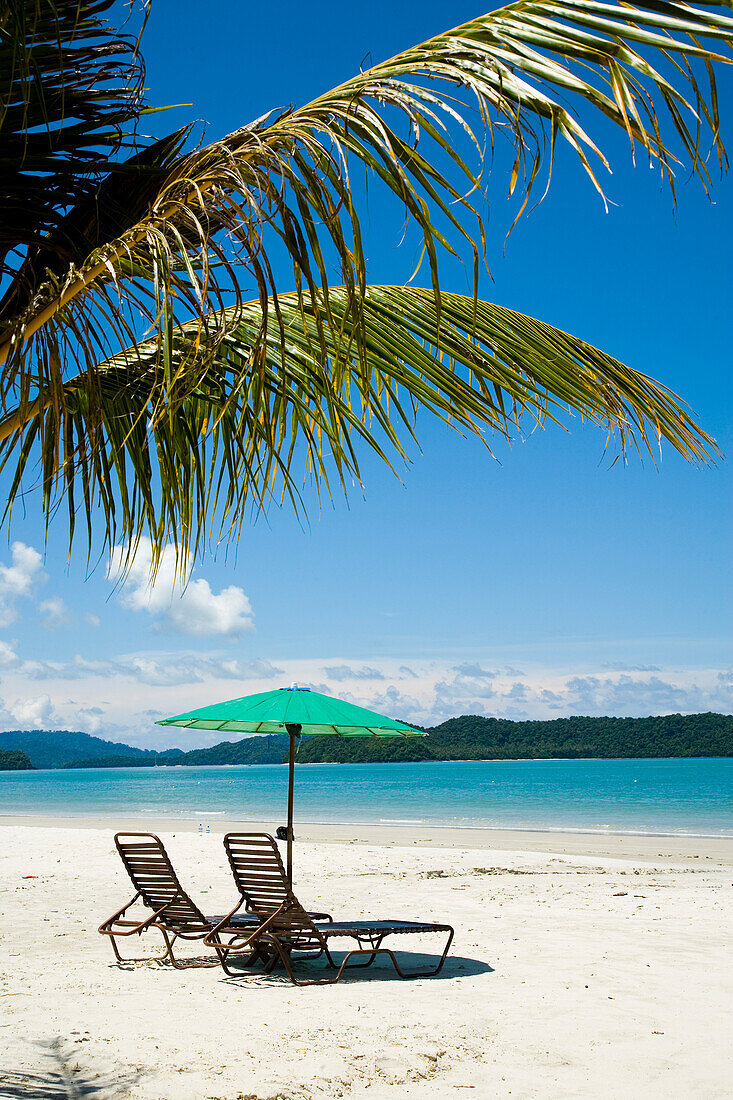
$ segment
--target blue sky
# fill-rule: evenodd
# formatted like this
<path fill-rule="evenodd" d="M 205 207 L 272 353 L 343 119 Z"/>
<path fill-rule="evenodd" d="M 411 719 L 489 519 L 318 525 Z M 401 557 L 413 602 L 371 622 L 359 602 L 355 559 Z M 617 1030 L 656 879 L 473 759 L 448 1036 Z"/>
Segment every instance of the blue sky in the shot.
<path fill-rule="evenodd" d="M 44 531 L 31 503 L 0 548 L 0 725 L 70 727 L 148 745 L 184 742 L 184 731 L 155 730 L 153 717 L 297 680 L 416 721 L 432 722 L 460 712 L 543 718 L 572 713 L 641 714 L 733 708 L 731 588 L 733 409 L 730 358 L 732 180 L 716 181 L 711 204 L 697 183 L 680 174 L 677 211 L 644 161 L 632 167 L 626 141 L 600 127 L 615 168 L 605 185 L 613 204 L 608 213 L 575 163 L 561 154 L 547 200 L 503 242 L 510 217 L 506 165 L 499 156 L 489 181 L 491 279 L 482 280 L 481 295 L 560 326 L 666 383 L 684 397 L 728 458 L 714 468 L 689 467 L 667 448 L 658 465 L 634 457 L 611 468 L 603 431 L 573 423 L 570 433 L 553 428 L 496 448 L 495 455 L 426 418 L 402 481 L 365 455 L 364 488 L 321 508 L 312 499 L 308 525 L 277 509 L 244 530 L 240 543 L 197 564 L 188 592 L 171 596 L 165 569 L 151 593 L 142 556 L 124 588 L 113 588 L 103 561 L 89 577 L 81 542 L 68 563 L 64 524 L 52 525 L 44 553 Z M 161 129 L 198 116 L 214 138 L 276 106 L 304 102 L 370 64 L 481 12 L 474 4 L 441 2 L 281 4 L 275 33 L 267 10 L 218 0 L 207 4 L 207 22 L 189 0 L 172 8 L 158 0 L 145 39 L 151 102 L 195 104 L 154 122 Z M 411 242 L 399 249 L 400 223 L 376 193 L 365 221 L 373 282 L 402 282 L 412 271 Z M 720 100 L 724 139 L 733 146 L 733 80 L 723 73 Z M 465 290 L 465 272 L 446 264 L 444 286 Z"/>

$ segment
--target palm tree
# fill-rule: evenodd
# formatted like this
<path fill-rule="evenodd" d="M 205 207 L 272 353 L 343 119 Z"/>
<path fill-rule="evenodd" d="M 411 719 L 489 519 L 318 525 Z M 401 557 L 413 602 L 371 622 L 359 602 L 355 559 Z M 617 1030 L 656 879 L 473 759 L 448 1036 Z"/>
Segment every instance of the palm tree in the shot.
<path fill-rule="evenodd" d="M 90 540 L 134 548 L 144 534 L 157 554 L 172 541 L 184 560 L 203 538 L 235 536 L 251 509 L 283 495 L 297 507 L 304 472 L 325 492 L 359 475 L 359 449 L 369 447 L 391 464 L 402 455 L 422 407 L 463 431 L 509 436 L 523 417 L 541 423 L 577 414 L 605 427 L 621 448 L 653 449 L 662 438 L 688 459 L 710 460 L 717 448 L 670 391 L 573 335 L 477 297 L 479 269 L 485 257 L 483 185 L 494 143 L 505 142 L 514 150 L 509 187 L 522 207 L 546 190 L 558 141 L 571 150 L 600 192 L 595 166 L 608 164 L 589 129 L 605 115 L 657 166 L 674 194 L 675 165 L 684 161 L 707 190 L 710 160 L 728 166 L 719 133 L 715 69 L 733 38 L 733 20 L 715 10 L 658 0 L 622 4 L 597 0 L 521 0 L 458 27 L 365 71 L 305 106 L 267 114 L 210 145 L 193 145 L 188 128 L 154 141 L 140 137 L 137 124 L 146 108 L 140 38 L 104 19 L 116 0 L 3 0 L 0 4 L 0 146 L 5 174 L 0 189 L 0 359 L 1 371 L 0 462 L 8 480 L 6 520 L 19 497 L 37 489 L 47 519 L 65 503 L 71 541 L 80 512 Z M 419 231 L 428 287 L 369 285 L 354 179 L 374 178 L 396 198 Z M 467 257 L 474 273 L 474 295 L 457 295 L 440 285 L 441 255 Z M 289 288 L 276 287 L 272 257 L 285 255 L 293 273 Z"/>

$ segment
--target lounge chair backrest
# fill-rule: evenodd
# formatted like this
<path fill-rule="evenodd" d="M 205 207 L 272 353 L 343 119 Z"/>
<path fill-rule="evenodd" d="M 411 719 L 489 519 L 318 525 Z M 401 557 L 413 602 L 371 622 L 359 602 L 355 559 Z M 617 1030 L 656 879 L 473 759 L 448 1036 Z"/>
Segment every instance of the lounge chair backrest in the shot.
<path fill-rule="evenodd" d="M 302 936 L 306 941 L 315 930 L 314 923 L 290 889 L 285 871 L 276 842 L 268 833 L 229 833 L 224 836 L 224 843 L 237 887 L 245 899 L 249 910 L 265 921 L 283 907 L 270 928 L 275 932 L 285 932 Z"/>
<path fill-rule="evenodd" d="M 115 837 L 116 847 L 136 890 L 140 892 L 143 903 L 155 911 L 166 907 L 160 919 L 165 923 L 179 927 L 190 926 L 205 926 L 209 923 L 181 886 L 162 842 L 156 835 L 147 833 L 118 833 Z"/>
<path fill-rule="evenodd" d="M 269 834 L 245 833 L 229 833 L 224 836 L 224 844 L 237 887 L 247 901 L 248 907 L 264 917 L 271 915 L 292 895 L 276 842 Z"/>

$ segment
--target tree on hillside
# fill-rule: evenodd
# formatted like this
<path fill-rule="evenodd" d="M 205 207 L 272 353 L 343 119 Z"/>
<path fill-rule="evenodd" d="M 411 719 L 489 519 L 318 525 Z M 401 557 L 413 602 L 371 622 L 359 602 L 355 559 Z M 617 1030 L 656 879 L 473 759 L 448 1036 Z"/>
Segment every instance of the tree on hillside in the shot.
<path fill-rule="evenodd" d="M 359 475 L 359 454 L 366 446 L 393 464 L 415 432 L 420 407 L 467 432 L 511 434 L 522 417 L 541 422 L 577 413 L 614 433 L 622 451 L 666 441 L 686 458 L 708 459 L 716 447 L 670 391 L 571 334 L 477 297 L 478 273 L 485 256 L 483 189 L 492 147 L 503 141 L 513 149 L 509 188 L 522 210 L 545 192 L 558 142 L 573 152 L 595 187 L 606 159 L 592 132 L 610 119 L 673 188 L 678 160 L 708 188 L 710 163 L 725 168 L 714 71 L 733 40 L 733 21 L 717 9 L 651 0 L 636 5 L 590 0 L 538 0 L 509 4 L 376 65 L 303 107 L 270 112 L 211 145 L 195 144 L 188 128 L 154 141 L 139 135 L 145 73 L 140 45 L 145 20 L 122 26 L 128 7 L 113 0 L 0 0 L 0 362 L 2 369 L 0 459 L 8 481 L 8 514 L 18 497 L 37 487 L 47 519 L 65 502 L 71 540 L 78 518 L 108 545 L 150 537 L 156 557 L 171 540 L 184 557 L 204 538 L 236 536 L 249 509 L 283 497 L 298 507 L 304 474 L 326 491 Z M 360 218 L 361 173 L 379 182 L 402 207 L 421 237 L 426 286 L 369 286 Z M 466 258 L 474 273 L 474 295 L 458 295 L 440 284 L 441 255 Z M 272 267 L 285 256 L 292 273 L 287 286 L 277 285 Z"/>

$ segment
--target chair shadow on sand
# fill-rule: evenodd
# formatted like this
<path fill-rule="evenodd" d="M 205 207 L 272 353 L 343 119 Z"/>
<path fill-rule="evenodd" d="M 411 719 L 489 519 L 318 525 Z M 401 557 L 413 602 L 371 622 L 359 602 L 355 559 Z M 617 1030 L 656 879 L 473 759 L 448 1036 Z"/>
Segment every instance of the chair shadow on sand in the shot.
<path fill-rule="evenodd" d="M 36 1072 L 0 1069 L 0 1100 L 54 1100 L 58 1098 L 92 1100 L 124 1100 L 140 1079 L 138 1071 L 116 1072 L 97 1071 L 80 1065 L 81 1052 L 71 1044 L 56 1039 L 42 1044 L 33 1044 L 40 1048 L 39 1062 L 46 1064 Z"/>
<path fill-rule="evenodd" d="M 494 972 L 494 968 L 484 961 L 472 958 L 449 955 L 440 971 L 436 974 L 412 979 L 432 982 L 470 977 Z M 338 984 L 361 982 L 375 982 L 393 981 L 410 983 L 409 972 L 406 979 L 400 979 L 389 958 L 378 958 L 369 966 L 345 970 Z M 266 975 L 261 967 L 241 967 L 241 976 L 221 978 L 228 984 L 238 984 L 244 977 L 260 984 L 285 984 L 292 989 L 292 983 L 281 968 Z M 405 971 L 420 971 L 437 966 L 440 956 L 426 953 L 395 951 L 400 967 Z M 296 976 L 306 981 L 316 978 L 327 978 L 335 972 L 320 960 L 299 960 L 293 965 Z M 332 951 L 334 960 L 339 966 L 346 952 Z M 232 959 L 230 964 L 234 969 L 236 962 Z"/>
<path fill-rule="evenodd" d="M 150 958 L 138 958 L 134 960 L 112 961 L 108 963 L 109 968 L 116 971 L 133 971 L 142 967 L 153 969 L 168 970 L 172 969 L 170 962 L 151 955 Z M 191 969 L 219 969 L 220 965 L 217 959 L 211 954 L 185 957 L 176 956 L 176 970 L 183 971 Z M 0 1100 L 4 1100 L 1 1091 Z"/>
<path fill-rule="evenodd" d="M 449 955 L 440 971 L 421 980 L 447 980 L 494 972 L 493 968 L 487 963 L 478 959 Z M 407 979 L 400 979 L 389 960 L 377 958 L 370 966 L 346 969 L 340 982 L 366 981 L 410 980 L 409 975 Z M 418 971 L 435 968 L 440 956 L 427 953 L 394 951 L 403 970 Z M 231 979 L 223 976 L 222 980 L 236 982 L 245 977 L 262 978 L 264 983 L 275 982 L 281 979 L 290 984 L 286 974 L 279 968 L 267 975 L 260 966 L 240 967 L 240 973 Z M 306 979 L 328 977 L 332 971 L 320 960 L 302 960 L 297 960 L 296 975 Z M 219 969 L 219 962 L 209 954 L 177 958 L 177 969 L 181 971 L 192 969 Z M 170 969 L 170 963 L 152 956 L 149 960 L 110 962 L 110 968 L 117 970 L 135 970 L 142 965 L 154 969 Z M 346 952 L 332 951 L 332 955 L 337 964 L 341 963 Z M 230 966 L 236 967 L 236 960 L 230 960 Z M 4 1100 L 3 1094 L 0 1090 L 0 1100 Z"/>

